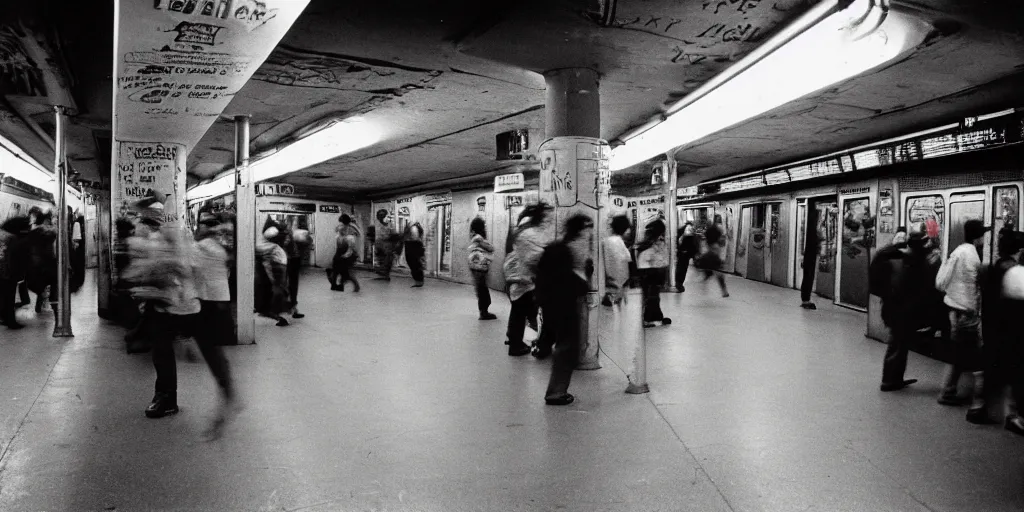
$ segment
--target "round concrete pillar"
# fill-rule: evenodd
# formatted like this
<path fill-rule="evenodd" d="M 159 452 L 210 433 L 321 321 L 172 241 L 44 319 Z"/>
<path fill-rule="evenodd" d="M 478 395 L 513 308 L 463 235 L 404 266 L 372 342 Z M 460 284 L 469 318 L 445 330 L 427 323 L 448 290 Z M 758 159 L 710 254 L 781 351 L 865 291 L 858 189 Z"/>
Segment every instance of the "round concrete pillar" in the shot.
<path fill-rule="evenodd" d="M 599 76 L 596 71 L 584 68 L 563 68 L 544 72 L 547 87 L 546 104 L 546 120 L 545 133 L 548 138 L 570 136 L 600 138 L 600 105 Z"/>

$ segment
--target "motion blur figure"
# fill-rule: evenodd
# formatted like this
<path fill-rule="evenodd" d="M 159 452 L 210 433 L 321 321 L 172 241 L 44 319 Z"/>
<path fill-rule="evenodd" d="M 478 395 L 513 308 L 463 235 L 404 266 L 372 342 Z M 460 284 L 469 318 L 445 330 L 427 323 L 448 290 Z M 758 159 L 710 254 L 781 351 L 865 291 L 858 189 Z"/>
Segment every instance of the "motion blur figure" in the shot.
<path fill-rule="evenodd" d="M 424 229 L 417 221 L 406 226 L 403 234 L 403 238 L 405 257 L 414 281 L 413 288 L 424 287 L 425 248 L 423 242 L 424 234 Z"/>
<path fill-rule="evenodd" d="M 605 276 L 606 293 L 602 300 L 602 305 L 609 306 L 621 303 L 625 287 L 630 277 L 630 265 L 632 257 L 624 239 L 631 227 L 630 223 L 627 217 L 623 215 L 617 215 L 610 220 L 611 234 L 602 241 Z"/>
<path fill-rule="evenodd" d="M 284 249 L 276 242 L 280 234 L 277 227 L 272 225 L 265 229 L 256 242 L 256 259 L 257 297 L 256 308 L 259 313 L 270 318 L 277 320 L 277 326 L 288 326 L 289 322 L 281 314 L 291 310 L 288 292 L 287 255 Z"/>
<path fill-rule="evenodd" d="M 483 218 L 477 217 L 470 222 L 471 241 L 468 250 L 468 264 L 473 276 L 475 293 L 477 298 L 479 316 L 479 320 L 494 320 L 498 317 L 488 311 L 491 304 L 490 292 L 487 285 L 487 277 L 493 257 L 494 247 L 487 239 L 486 224 Z"/>
<path fill-rule="evenodd" d="M 724 229 L 721 215 L 717 214 L 714 217 L 714 222 L 708 226 L 705 232 L 705 239 L 706 249 L 704 253 L 699 256 L 695 263 L 698 269 L 702 270 L 704 274 L 704 282 L 706 283 L 711 277 L 715 277 L 719 285 L 721 291 L 722 297 L 729 297 L 725 279 L 721 272 L 725 242 Z"/>
<path fill-rule="evenodd" d="M 509 296 L 512 304 L 506 332 L 509 356 L 522 356 L 531 352 L 531 347 L 524 342 L 525 329 L 529 319 L 537 317 L 537 306 L 534 299 L 535 281 L 538 263 L 544 251 L 545 239 L 543 228 L 550 207 L 542 203 L 526 207 L 512 236 L 512 250 L 506 257 L 503 270 L 505 274 L 506 282 L 509 286 Z M 542 334 L 541 339 L 546 335 Z"/>
<path fill-rule="evenodd" d="M 208 305 L 205 312 L 200 297 L 215 299 L 207 302 L 221 302 L 226 295 L 226 251 L 212 240 L 203 244 L 202 250 L 182 230 L 172 227 L 158 230 L 142 244 L 137 246 L 124 278 L 134 285 L 132 293 L 151 302 L 152 309 L 144 327 L 145 335 L 152 345 L 152 359 L 156 373 L 155 394 L 145 413 L 148 418 L 159 418 L 179 412 L 177 400 L 177 375 L 173 343 L 177 335 L 194 337 L 225 398 L 230 401 L 234 396 L 227 362 L 218 346 L 224 341 L 217 338 L 224 336 L 214 325 L 223 325 L 222 310 Z M 200 231 L 201 242 L 211 237 L 210 226 L 206 225 Z M 221 414 L 212 428 L 216 430 L 223 423 Z M 151 224 L 158 222 L 153 215 L 149 217 Z"/>
<path fill-rule="evenodd" d="M 1002 229 L 998 235 L 997 248 L 999 258 L 985 270 L 982 280 L 982 322 L 985 381 L 984 396 L 986 413 L 994 405 L 1001 403 L 1004 407 L 1004 428 L 1024 436 L 1024 419 L 1020 418 L 1019 407 L 1024 406 L 1024 345 L 1021 341 L 1019 320 L 1024 314 L 1024 268 L 1019 264 L 1024 244 L 1024 234 L 1010 229 Z M 1005 395 L 1008 386 L 1012 392 L 1008 400 Z"/>
<path fill-rule="evenodd" d="M 665 239 L 666 231 L 665 224 L 659 216 L 648 223 L 645 227 L 643 240 L 637 245 L 637 264 L 640 274 L 644 297 L 643 316 L 644 327 L 654 327 L 658 321 L 663 325 L 671 325 L 671 318 L 665 317 L 660 307 L 660 293 L 666 280 L 669 262 L 668 247 Z"/>
<path fill-rule="evenodd" d="M 578 363 L 580 350 L 580 338 L 583 327 L 581 309 L 586 307 L 586 296 L 590 288 L 589 283 L 594 271 L 592 252 L 594 224 L 590 217 L 584 214 L 575 214 L 566 220 L 563 239 L 546 246 L 537 265 L 536 282 L 536 296 L 545 320 L 545 335 L 539 339 L 534 354 L 541 359 L 554 351 L 553 364 L 545 401 L 549 405 L 569 405 L 576 399 L 568 391 L 572 374 Z"/>
<path fill-rule="evenodd" d="M 299 285 L 302 261 L 309 253 L 312 246 L 312 241 L 308 230 L 301 229 L 293 225 L 282 231 L 281 236 L 283 240 L 281 244 L 287 255 L 287 262 L 286 266 L 288 279 L 288 291 L 290 302 L 290 313 L 293 318 L 300 319 L 306 316 L 298 311 L 298 303 Z"/>
<path fill-rule="evenodd" d="M 13 217 L 5 221 L 0 227 L 0 324 L 5 325 L 10 329 L 19 329 L 25 326 L 17 322 L 15 300 L 18 283 L 24 279 L 26 256 L 25 244 L 30 225 L 29 219 L 25 217 Z"/>
<path fill-rule="evenodd" d="M 680 230 L 677 241 L 677 255 L 675 285 L 678 293 L 686 292 L 684 284 L 691 260 L 698 255 L 699 250 L 699 246 L 695 228 L 692 221 L 687 221 Z"/>
<path fill-rule="evenodd" d="M 357 238 L 359 234 L 358 230 L 352 223 L 351 217 L 343 213 L 339 218 L 340 225 L 336 228 L 336 251 L 332 263 L 332 268 L 328 270 L 328 278 L 331 284 L 331 289 L 335 291 L 344 291 L 345 283 L 352 282 L 354 286 L 353 292 L 359 292 L 360 288 L 359 283 L 352 274 L 351 271 L 357 257 Z"/>

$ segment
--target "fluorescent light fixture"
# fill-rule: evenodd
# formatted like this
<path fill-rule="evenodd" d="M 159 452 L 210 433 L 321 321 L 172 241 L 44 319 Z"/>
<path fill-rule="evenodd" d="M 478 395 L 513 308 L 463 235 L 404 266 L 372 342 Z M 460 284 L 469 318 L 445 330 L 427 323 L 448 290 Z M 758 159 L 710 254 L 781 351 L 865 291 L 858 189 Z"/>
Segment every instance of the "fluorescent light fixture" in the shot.
<path fill-rule="evenodd" d="M 362 149 L 378 142 L 381 138 L 381 132 L 359 116 L 342 120 L 333 120 L 322 127 L 275 151 L 250 163 L 253 183 L 271 179 L 304 169 L 342 155 Z M 236 173 L 232 170 L 212 180 L 194 187 L 187 192 L 187 200 L 194 201 L 231 193 L 235 187 L 234 177 Z"/>
<path fill-rule="evenodd" d="M 0 160 L 2 164 L 0 168 L 0 174 L 12 177 L 24 183 L 47 191 L 56 192 L 55 179 L 52 173 L 48 171 L 33 158 L 7 139 L 0 135 Z"/>
<path fill-rule="evenodd" d="M 922 20 L 891 10 L 883 17 L 877 2 L 869 0 L 855 0 L 850 6 L 827 17 L 768 54 L 748 68 L 672 114 L 668 118 L 613 149 L 610 165 L 612 170 L 620 170 L 732 126 L 834 84 L 858 75 L 893 59 L 920 44 L 930 29 Z M 866 23 L 879 28 L 865 34 L 858 32 Z"/>

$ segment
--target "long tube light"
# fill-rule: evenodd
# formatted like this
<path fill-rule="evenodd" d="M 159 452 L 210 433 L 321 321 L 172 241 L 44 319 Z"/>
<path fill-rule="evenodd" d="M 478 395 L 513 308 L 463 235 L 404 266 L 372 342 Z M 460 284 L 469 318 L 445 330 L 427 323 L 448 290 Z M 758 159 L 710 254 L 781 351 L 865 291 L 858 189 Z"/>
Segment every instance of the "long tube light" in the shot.
<path fill-rule="evenodd" d="M 663 121 L 612 150 L 611 170 L 620 170 L 732 126 L 751 118 L 888 62 L 920 44 L 929 30 L 929 26 L 917 18 L 895 11 L 889 12 L 877 29 L 867 34 L 859 33 L 857 20 L 875 24 L 878 18 L 872 18 L 872 9 L 883 9 L 880 3 L 872 0 L 855 0 L 848 8 L 827 17 L 761 58 L 742 72 L 715 86 L 713 90 L 687 104 L 681 102 L 668 110 L 672 113 Z"/>
<path fill-rule="evenodd" d="M 356 151 L 376 143 L 381 139 L 381 132 L 359 117 L 338 121 L 333 121 L 321 128 L 251 163 L 250 169 L 254 183 L 271 179 L 307 168 L 339 156 Z M 235 187 L 235 171 L 233 169 L 207 182 L 198 185 L 187 191 L 187 200 L 192 201 L 205 199 L 231 193 Z"/>

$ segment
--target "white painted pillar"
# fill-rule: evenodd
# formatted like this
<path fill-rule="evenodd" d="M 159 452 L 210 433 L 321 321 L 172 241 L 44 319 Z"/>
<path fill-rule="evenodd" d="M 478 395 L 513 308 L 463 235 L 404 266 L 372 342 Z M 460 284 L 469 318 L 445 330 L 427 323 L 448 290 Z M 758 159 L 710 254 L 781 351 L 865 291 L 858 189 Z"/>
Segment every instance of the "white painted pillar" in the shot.
<path fill-rule="evenodd" d="M 57 295 L 57 307 L 53 337 L 72 337 L 71 316 L 70 279 L 70 234 L 66 195 L 67 184 L 66 139 L 66 109 L 61 106 L 55 106 L 55 158 L 54 169 L 57 190 L 55 195 L 57 212 L 57 263 L 58 267 L 57 282 L 57 289 L 49 292 Z"/>
<path fill-rule="evenodd" d="M 255 320 L 254 316 L 255 296 L 254 284 L 256 219 L 255 198 L 255 189 L 249 165 L 249 115 L 239 115 L 234 117 L 235 127 L 235 135 L 236 231 L 235 236 L 236 258 L 236 292 L 237 344 L 255 344 Z"/>

